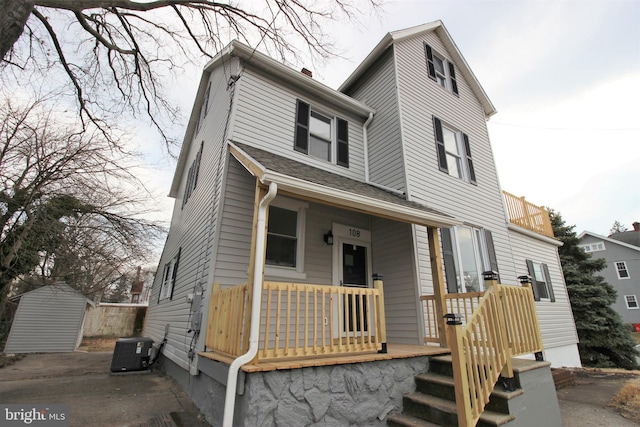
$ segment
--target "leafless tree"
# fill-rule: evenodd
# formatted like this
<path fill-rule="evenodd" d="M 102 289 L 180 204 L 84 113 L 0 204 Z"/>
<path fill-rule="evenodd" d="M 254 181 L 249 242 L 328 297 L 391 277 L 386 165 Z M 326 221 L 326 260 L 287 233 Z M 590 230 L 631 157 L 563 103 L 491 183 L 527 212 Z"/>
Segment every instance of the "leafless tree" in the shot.
<path fill-rule="evenodd" d="M 89 126 L 82 127 L 76 120 L 69 121 L 64 114 L 59 114 L 45 101 L 40 100 L 29 104 L 6 100 L 0 104 L 0 303 L 4 301 L 11 283 L 24 276 L 38 274 L 43 280 L 76 280 L 79 287 L 91 282 L 93 287 L 103 286 L 152 255 L 151 247 L 164 230 L 147 219 L 150 195 L 131 172 L 132 154 L 114 148 L 97 128 Z"/>
<path fill-rule="evenodd" d="M 147 1 L 115 0 L 4 0 L 0 26 L 0 53 L 5 70 L 4 77 L 23 81 L 32 80 L 57 69 L 62 71 L 67 85 L 71 87 L 82 123 L 90 123 L 103 130 L 125 111 L 135 117 L 145 116 L 161 134 L 165 142 L 171 143 L 173 139 L 166 124 L 175 122 L 178 112 L 162 85 L 163 78 L 170 76 L 180 79 L 197 77 L 180 75 L 183 65 L 195 63 L 198 67 L 234 37 L 292 64 L 303 53 L 317 59 L 330 57 L 338 53 L 326 32 L 327 25 L 336 20 L 358 21 L 361 14 L 378 10 L 380 0 L 259 0 L 230 1 L 196 0 L 151 0 Z M 47 77 L 46 86 L 53 81 Z"/>

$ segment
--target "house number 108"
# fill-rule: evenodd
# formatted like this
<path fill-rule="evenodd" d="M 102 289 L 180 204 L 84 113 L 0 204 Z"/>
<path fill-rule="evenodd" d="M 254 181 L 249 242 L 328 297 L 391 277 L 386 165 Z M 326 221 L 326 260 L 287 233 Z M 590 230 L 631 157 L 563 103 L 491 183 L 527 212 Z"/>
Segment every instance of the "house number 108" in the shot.
<path fill-rule="evenodd" d="M 360 237 L 361 235 L 361 231 L 358 229 L 354 229 L 350 228 L 349 231 L 349 235 L 352 237 Z"/>

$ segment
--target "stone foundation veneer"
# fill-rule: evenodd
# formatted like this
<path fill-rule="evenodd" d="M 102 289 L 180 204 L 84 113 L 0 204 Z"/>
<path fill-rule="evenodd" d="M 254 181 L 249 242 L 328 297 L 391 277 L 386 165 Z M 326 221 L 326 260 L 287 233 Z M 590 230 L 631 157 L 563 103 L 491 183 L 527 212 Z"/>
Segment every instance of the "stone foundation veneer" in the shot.
<path fill-rule="evenodd" d="M 237 397 L 234 421 L 243 426 L 349 426 L 386 426 L 386 417 L 389 412 L 401 412 L 403 395 L 415 391 L 415 375 L 428 371 L 429 361 L 428 356 L 360 363 L 252 373 L 246 375 L 244 396 Z"/>

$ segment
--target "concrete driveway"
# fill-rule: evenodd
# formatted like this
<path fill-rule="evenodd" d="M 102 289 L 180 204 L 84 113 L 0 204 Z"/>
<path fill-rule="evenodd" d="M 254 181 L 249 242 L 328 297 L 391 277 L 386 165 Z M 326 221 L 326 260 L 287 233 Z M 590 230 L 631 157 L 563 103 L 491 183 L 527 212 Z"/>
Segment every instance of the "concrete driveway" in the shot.
<path fill-rule="evenodd" d="M 69 353 L 31 354 L 13 364 L 0 369 L 0 404 L 68 404 L 70 409 L 70 425 L 76 427 L 92 426 L 101 427 L 142 426 L 173 427 L 177 426 L 202 427 L 210 425 L 198 419 L 199 412 L 176 382 L 158 370 L 143 374 L 110 374 L 112 352 L 100 352 L 92 353 L 77 352 Z"/>

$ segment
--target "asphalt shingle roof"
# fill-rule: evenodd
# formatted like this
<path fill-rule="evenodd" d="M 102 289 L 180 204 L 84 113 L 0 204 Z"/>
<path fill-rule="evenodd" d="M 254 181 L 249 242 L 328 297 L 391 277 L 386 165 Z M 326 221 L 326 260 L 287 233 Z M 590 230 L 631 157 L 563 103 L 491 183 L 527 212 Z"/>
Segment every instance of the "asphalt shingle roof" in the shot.
<path fill-rule="evenodd" d="M 262 165 L 265 169 L 285 175 L 323 186 L 378 200 L 399 206 L 418 210 L 447 218 L 454 219 L 452 216 L 419 203 L 407 200 L 400 196 L 375 186 L 321 169 L 244 144 L 234 142 L 234 144 Z"/>

